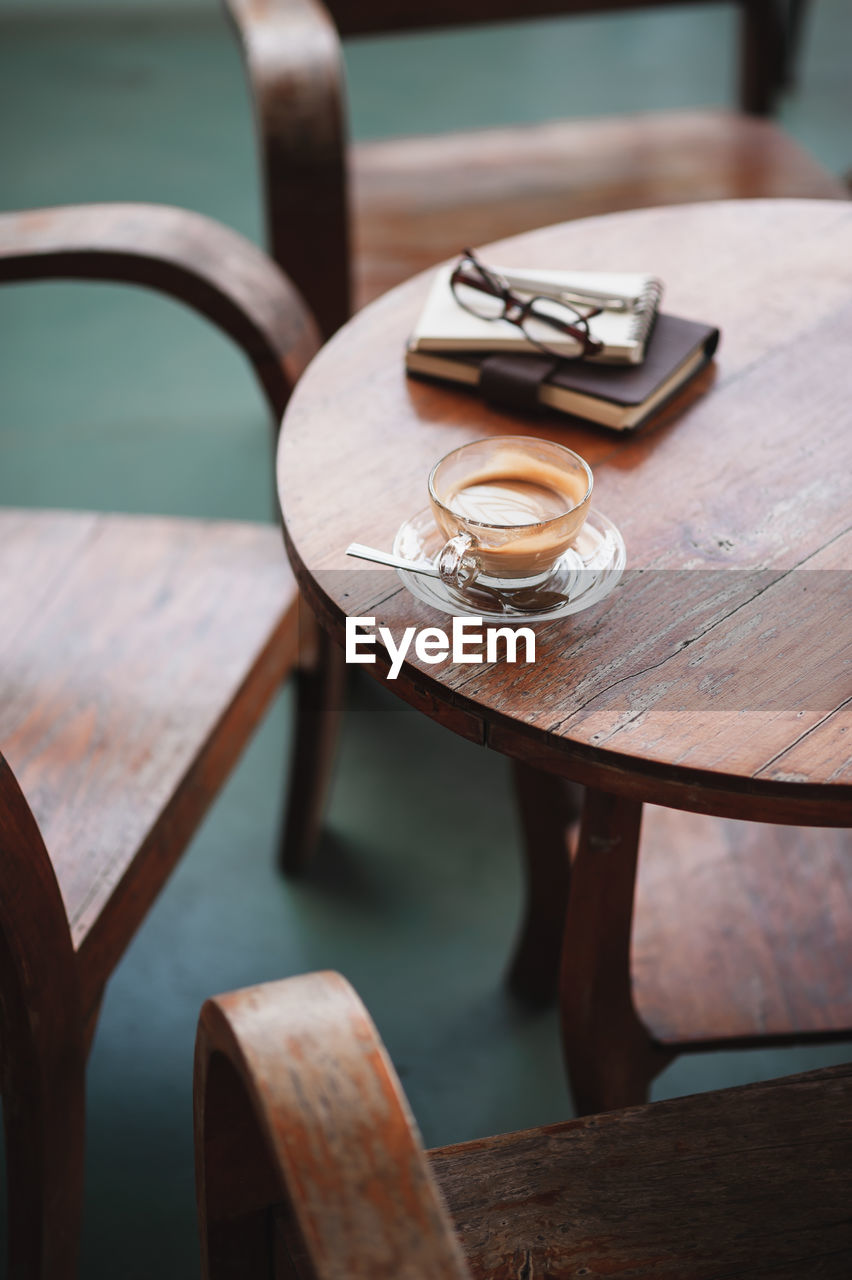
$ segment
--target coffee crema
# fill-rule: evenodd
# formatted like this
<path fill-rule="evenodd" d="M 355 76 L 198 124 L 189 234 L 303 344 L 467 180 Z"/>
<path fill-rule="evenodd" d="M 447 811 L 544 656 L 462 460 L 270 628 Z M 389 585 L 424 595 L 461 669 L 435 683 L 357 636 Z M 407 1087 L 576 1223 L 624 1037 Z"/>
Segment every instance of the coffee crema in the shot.
<path fill-rule="evenodd" d="M 514 450 L 501 452 L 490 466 L 486 466 L 456 480 L 443 499 L 452 511 L 466 519 L 497 526 L 521 526 L 540 523 L 562 516 L 578 505 L 584 499 L 586 488 L 582 476 L 571 476 L 562 469 Z"/>
<path fill-rule="evenodd" d="M 469 520 L 500 526 L 523 526 L 541 523 L 561 515 L 574 504 L 566 504 L 565 494 L 547 486 L 508 477 L 504 479 L 470 483 L 452 494 L 447 504 L 451 510 Z"/>

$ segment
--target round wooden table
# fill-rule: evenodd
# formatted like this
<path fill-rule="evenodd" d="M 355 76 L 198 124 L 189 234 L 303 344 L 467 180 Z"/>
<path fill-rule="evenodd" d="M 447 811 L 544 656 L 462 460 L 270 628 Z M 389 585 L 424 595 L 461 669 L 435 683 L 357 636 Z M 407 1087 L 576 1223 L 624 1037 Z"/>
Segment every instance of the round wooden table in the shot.
<path fill-rule="evenodd" d="M 449 619 L 412 598 L 393 571 L 362 565 L 344 556 L 352 539 L 388 549 L 401 522 L 426 505 L 426 479 L 433 462 L 457 445 L 493 432 L 540 435 L 566 443 L 589 460 L 595 475 L 594 507 L 621 528 L 627 547 L 627 572 L 611 595 L 589 610 L 537 627 L 535 664 L 425 665 L 410 653 L 391 689 L 453 730 L 541 771 L 587 785 L 586 821 L 574 865 L 565 964 L 575 969 L 576 1006 L 563 990 L 567 1042 L 583 1033 L 604 1055 L 611 1029 L 590 1026 L 590 990 L 622 1037 L 643 1045 L 626 970 L 641 804 L 766 823 L 852 828 L 852 483 L 852 207 L 833 201 L 731 201 L 618 214 L 545 228 L 482 250 L 483 260 L 509 265 L 650 271 L 665 280 L 664 310 L 719 325 L 723 337 L 714 363 L 658 417 L 636 434 L 610 432 L 561 415 L 525 418 L 491 408 L 459 389 L 405 377 L 402 354 L 430 281 L 427 273 L 399 287 L 360 313 L 323 348 L 298 386 L 284 420 L 279 449 L 279 490 L 291 557 L 303 592 L 325 626 L 342 641 L 347 616 L 372 616 L 398 638 L 406 626 L 449 626 Z M 811 1027 L 779 997 L 778 1016 L 746 1010 L 732 1020 L 707 1011 L 687 1034 L 652 1016 L 651 1045 L 748 1040 L 757 1029 L 782 1038 L 802 1030 L 835 1034 L 834 1015 Z M 605 1100 L 631 1098 L 637 1090 L 612 1070 Z M 852 994 L 844 991 L 843 1027 L 852 1026 Z M 586 1089 L 580 1068 L 571 1071 L 577 1093 Z"/>

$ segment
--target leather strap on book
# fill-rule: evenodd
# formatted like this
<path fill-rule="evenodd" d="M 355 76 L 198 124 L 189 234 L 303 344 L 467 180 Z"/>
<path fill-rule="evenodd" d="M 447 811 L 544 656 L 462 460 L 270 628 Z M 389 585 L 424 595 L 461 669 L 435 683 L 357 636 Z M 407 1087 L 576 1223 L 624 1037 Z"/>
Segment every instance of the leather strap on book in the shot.
<path fill-rule="evenodd" d="M 558 362 L 549 356 L 525 355 L 491 355 L 481 362 L 479 386 L 482 396 L 489 403 L 498 407 L 526 413 L 539 413 L 542 408 L 539 398 L 539 387 L 550 377 Z"/>

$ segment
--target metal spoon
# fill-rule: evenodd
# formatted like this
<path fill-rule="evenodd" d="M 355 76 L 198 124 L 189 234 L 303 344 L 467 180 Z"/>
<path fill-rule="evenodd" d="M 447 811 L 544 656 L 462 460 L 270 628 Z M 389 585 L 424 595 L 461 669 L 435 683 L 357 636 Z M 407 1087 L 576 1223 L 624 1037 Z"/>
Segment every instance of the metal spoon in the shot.
<path fill-rule="evenodd" d="M 530 613 L 547 612 L 565 602 L 565 596 L 557 591 L 546 591 L 534 587 L 502 592 L 482 585 L 469 585 L 462 588 L 453 588 L 463 598 L 492 612 L 513 613 Z M 347 549 L 346 554 L 395 568 L 411 571 L 440 579 L 441 575 L 435 565 L 428 560 L 410 561 L 400 556 L 373 548 L 353 541 Z"/>

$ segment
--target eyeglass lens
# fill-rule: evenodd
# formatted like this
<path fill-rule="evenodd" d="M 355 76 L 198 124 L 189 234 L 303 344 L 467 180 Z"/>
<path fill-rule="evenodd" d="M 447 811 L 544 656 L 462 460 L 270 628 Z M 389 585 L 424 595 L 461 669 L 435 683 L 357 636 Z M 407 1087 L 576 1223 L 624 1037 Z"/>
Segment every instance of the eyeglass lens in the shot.
<path fill-rule="evenodd" d="M 499 283 L 491 273 L 484 269 L 474 260 L 466 258 L 459 263 L 459 270 L 453 281 L 453 290 L 456 300 L 462 307 L 483 319 L 494 320 L 502 317 L 505 309 L 505 301 Z"/>
<path fill-rule="evenodd" d="M 470 253 L 461 258 L 452 278 L 452 291 L 459 305 L 479 318 L 491 321 L 503 319 L 518 326 L 530 342 L 548 353 L 570 358 L 584 354 L 589 344 L 588 318 L 570 305 L 559 300 L 540 296 L 523 300 L 508 288 L 498 275 L 485 267 Z M 506 314 L 514 307 L 516 315 Z"/>
<path fill-rule="evenodd" d="M 569 306 L 554 299 L 536 297 L 522 319 L 521 326 L 528 339 L 534 343 L 550 350 L 555 342 L 559 344 L 559 352 L 567 356 L 579 355 L 583 353 L 588 332 L 587 322 L 581 314 Z M 573 333 L 567 331 L 569 326 L 577 332 Z"/>

